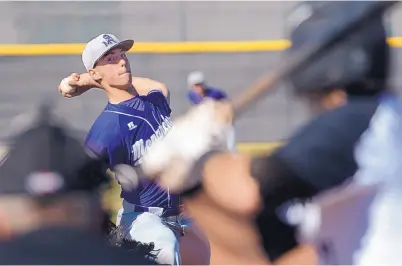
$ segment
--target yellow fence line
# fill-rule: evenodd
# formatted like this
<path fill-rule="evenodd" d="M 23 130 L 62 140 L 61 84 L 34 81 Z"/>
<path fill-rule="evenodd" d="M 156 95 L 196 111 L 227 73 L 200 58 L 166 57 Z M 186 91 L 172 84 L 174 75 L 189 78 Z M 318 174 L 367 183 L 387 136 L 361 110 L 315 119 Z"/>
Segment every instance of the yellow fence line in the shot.
<path fill-rule="evenodd" d="M 187 53 L 225 53 L 250 52 L 281 51 L 289 47 L 290 43 L 288 40 L 266 40 L 264 41 L 223 41 L 201 42 L 140 42 L 136 43 L 129 53 L 144 54 L 164 54 Z M 0 56 L 33 56 L 56 55 L 80 55 L 84 48 L 85 44 L 81 43 L 60 43 L 58 44 L 0 44 Z M 387 40 L 392 47 L 402 47 L 402 37 L 392 37 Z"/>
<path fill-rule="evenodd" d="M 256 154 L 269 153 L 271 152 L 281 145 L 282 145 L 282 142 L 239 142 L 241 143 L 237 143 L 237 148 L 240 153 L 250 154 Z"/>

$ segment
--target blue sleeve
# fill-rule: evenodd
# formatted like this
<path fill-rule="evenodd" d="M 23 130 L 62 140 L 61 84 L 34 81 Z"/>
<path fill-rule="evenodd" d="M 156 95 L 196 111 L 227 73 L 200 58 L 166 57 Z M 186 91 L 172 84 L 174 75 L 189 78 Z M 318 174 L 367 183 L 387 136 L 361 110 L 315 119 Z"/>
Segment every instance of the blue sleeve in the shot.
<path fill-rule="evenodd" d="M 222 91 L 219 91 L 219 94 L 218 99 L 220 100 L 224 100 L 228 98 L 226 93 Z"/>
<path fill-rule="evenodd" d="M 194 104 L 198 104 L 202 101 L 202 97 L 199 97 L 195 92 L 191 91 L 188 93 L 188 97 L 190 101 Z"/>
<path fill-rule="evenodd" d="M 226 93 L 221 90 L 216 88 L 208 87 L 207 90 L 207 97 L 210 97 L 217 101 L 226 99 L 227 97 Z"/>
<path fill-rule="evenodd" d="M 92 128 L 87 136 L 85 143 L 85 147 L 97 156 L 99 157 L 106 156 L 107 156 L 107 147 L 105 144 L 93 137 L 92 132 Z"/>
<path fill-rule="evenodd" d="M 194 104 L 194 101 L 193 96 L 191 92 L 188 92 L 187 94 L 187 98 L 188 98 L 190 102 Z"/>
<path fill-rule="evenodd" d="M 170 106 L 167 99 L 164 95 L 160 90 L 152 90 L 145 96 L 140 96 L 142 99 L 151 103 L 158 106 L 158 107 L 164 109 L 170 116 L 171 112 Z"/>
<path fill-rule="evenodd" d="M 107 157 L 110 167 L 112 167 L 117 164 L 126 163 L 126 151 L 124 143 L 121 138 L 120 129 L 118 121 L 118 117 L 112 115 L 108 115 L 102 114 L 95 122 L 89 132 L 86 139 L 85 144 L 86 148 L 93 152 L 95 154 L 100 157 Z"/>

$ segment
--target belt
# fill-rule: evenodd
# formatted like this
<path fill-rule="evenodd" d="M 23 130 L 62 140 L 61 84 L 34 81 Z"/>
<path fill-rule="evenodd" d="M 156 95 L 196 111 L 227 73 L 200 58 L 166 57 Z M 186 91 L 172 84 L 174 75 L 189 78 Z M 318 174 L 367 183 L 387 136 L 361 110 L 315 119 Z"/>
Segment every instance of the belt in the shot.
<path fill-rule="evenodd" d="M 133 204 L 123 200 L 123 201 L 122 205 L 125 212 L 136 212 L 140 213 L 147 212 L 155 214 L 161 217 L 179 216 L 181 213 L 180 209 L 167 209 L 159 207 L 145 207 Z"/>
<path fill-rule="evenodd" d="M 176 209 L 169 209 L 159 208 L 162 209 L 162 214 L 159 216 L 164 217 L 176 216 L 180 215 L 180 211 Z M 149 212 L 154 213 L 154 207 L 144 207 L 136 205 L 134 207 L 134 212 Z"/>

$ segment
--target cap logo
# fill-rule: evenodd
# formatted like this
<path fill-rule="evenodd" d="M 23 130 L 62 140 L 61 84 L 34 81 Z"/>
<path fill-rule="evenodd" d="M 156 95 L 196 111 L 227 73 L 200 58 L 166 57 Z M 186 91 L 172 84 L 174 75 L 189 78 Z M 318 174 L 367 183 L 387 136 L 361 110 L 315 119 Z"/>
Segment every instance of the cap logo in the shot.
<path fill-rule="evenodd" d="M 118 43 L 117 42 L 113 37 L 107 34 L 105 34 L 104 33 L 103 38 L 105 41 L 103 41 L 103 43 L 105 46 L 106 48 L 110 45 Z"/>

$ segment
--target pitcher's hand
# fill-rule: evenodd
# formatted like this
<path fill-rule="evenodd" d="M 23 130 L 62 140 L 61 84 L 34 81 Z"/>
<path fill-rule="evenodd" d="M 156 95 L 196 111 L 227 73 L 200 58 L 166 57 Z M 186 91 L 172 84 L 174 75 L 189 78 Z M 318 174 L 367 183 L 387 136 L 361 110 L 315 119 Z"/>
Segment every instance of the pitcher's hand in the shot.
<path fill-rule="evenodd" d="M 61 81 L 58 87 L 58 91 L 64 96 L 62 97 L 70 98 L 78 96 L 92 88 L 101 88 L 100 84 L 96 82 L 92 79 L 88 73 L 79 74 L 75 73 L 73 73 L 67 77 L 68 79 L 68 85 L 69 85 L 75 88 L 75 91 L 70 93 L 66 93 L 62 92 L 61 87 Z"/>

